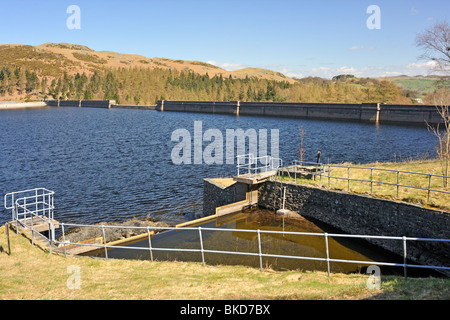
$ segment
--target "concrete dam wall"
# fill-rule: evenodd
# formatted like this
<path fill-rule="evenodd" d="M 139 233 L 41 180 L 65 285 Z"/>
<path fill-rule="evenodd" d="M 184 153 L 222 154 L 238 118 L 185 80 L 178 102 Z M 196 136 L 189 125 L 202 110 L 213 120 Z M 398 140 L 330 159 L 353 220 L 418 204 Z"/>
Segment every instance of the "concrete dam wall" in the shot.
<path fill-rule="evenodd" d="M 107 108 L 111 108 L 111 106 L 115 104 L 115 100 L 48 100 L 44 102 L 46 102 L 47 106 L 60 107 L 88 107 Z"/>
<path fill-rule="evenodd" d="M 155 110 L 156 105 L 141 106 L 142 105 L 126 105 L 116 104 L 116 100 L 47 100 L 45 102 L 47 106 L 60 107 L 79 107 L 102 108 L 113 108 L 132 109 Z"/>
<path fill-rule="evenodd" d="M 390 105 L 375 103 L 352 104 L 310 103 L 288 103 L 266 102 L 253 102 L 231 101 L 227 102 L 207 101 L 164 101 L 157 101 L 156 110 L 161 111 L 188 112 L 239 115 L 252 115 L 259 116 L 300 118 L 309 119 L 324 119 L 356 121 L 379 123 L 391 123 L 423 125 L 427 122 L 431 124 L 442 123 L 442 119 L 433 105 Z"/>

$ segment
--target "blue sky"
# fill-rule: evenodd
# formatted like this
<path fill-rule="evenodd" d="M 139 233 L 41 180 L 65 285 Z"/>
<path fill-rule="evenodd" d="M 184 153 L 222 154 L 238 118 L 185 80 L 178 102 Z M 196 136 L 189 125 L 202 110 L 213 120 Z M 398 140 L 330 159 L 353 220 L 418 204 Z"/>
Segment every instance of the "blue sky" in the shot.
<path fill-rule="evenodd" d="M 192 1 L 168 0 L 163 1 L 127 0 L 92 1 L 72 0 L 44 0 L 38 1 L 12 0 L 0 0 L 0 44 L 24 44 L 37 45 L 47 42 L 62 42 L 82 44 L 99 51 L 104 50 L 175 59 L 206 61 L 229 70 L 247 67 L 269 68 L 295 77 L 320 76 L 329 78 L 337 74 L 350 73 L 360 76 L 384 76 L 404 74 L 414 75 L 430 73 L 430 62 L 417 60 L 421 52 L 416 46 L 414 40 L 417 34 L 438 21 L 449 20 L 450 0 L 388 0 L 280 1 L 226 0 Z M 66 9 L 71 5 L 77 5 L 80 9 L 81 29 L 70 30 L 65 23 L 70 16 Z M 369 29 L 365 23 L 371 15 L 366 12 L 369 5 L 377 5 L 380 9 L 381 29 Z"/>

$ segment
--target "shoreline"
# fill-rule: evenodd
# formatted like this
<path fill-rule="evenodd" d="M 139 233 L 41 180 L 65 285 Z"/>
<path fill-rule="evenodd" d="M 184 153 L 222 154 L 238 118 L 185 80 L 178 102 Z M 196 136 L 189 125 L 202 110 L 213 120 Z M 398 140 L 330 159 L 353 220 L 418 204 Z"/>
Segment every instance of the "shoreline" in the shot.
<path fill-rule="evenodd" d="M 47 104 L 44 102 L 23 102 L 17 103 L 14 102 L 10 103 L 0 104 L 0 110 L 12 110 L 19 109 L 36 108 L 47 107 Z"/>

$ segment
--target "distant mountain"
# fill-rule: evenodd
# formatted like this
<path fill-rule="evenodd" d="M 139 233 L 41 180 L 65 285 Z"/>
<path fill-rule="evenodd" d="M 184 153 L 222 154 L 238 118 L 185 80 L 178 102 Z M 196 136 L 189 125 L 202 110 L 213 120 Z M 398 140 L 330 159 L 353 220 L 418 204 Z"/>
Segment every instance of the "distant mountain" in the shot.
<path fill-rule="evenodd" d="M 228 71 L 208 63 L 198 61 L 176 60 L 164 58 L 149 58 L 141 55 L 133 54 L 126 54 L 109 51 L 96 51 L 83 45 L 64 43 L 45 43 L 39 46 L 23 45 L 0 45 L 0 61 L 1 67 L 6 67 L 15 66 L 24 67 L 29 70 L 34 70 L 41 76 L 54 77 L 58 77 L 65 72 L 70 75 L 83 72 L 89 75 L 98 70 L 102 70 L 110 68 L 130 68 L 134 67 L 148 69 L 160 68 L 165 69 L 191 71 L 203 75 L 207 74 L 212 77 L 216 75 L 242 79 L 246 77 L 253 78 L 280 81 L 286 81 L 293 84 L 295 80 L 286 76 L 281 73 L 264 69 L 252 68 L 248 68 L 232 71 Z"/>

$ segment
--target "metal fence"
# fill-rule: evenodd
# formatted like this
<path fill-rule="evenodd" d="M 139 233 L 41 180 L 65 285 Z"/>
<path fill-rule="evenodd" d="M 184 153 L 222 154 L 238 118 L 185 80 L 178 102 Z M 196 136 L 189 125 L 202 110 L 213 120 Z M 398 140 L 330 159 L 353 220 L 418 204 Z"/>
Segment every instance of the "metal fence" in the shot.
<path fill-rule="evenodd" d="M 66 247 L 71 245 L 88 246 L 103 250 L 105 258 L 108 259 L 108 249 L 118 248 L 132 250 L 140 250 L 147 251 L 151 260 L 153 261 L 153 251 L 172 251 L 200 253 L 202 258 L 202 265 L 206 265 L 205 253 L 255 256 L 259 258 L 259 267 L 261 272 L 263 272 L 263 257 L 272 258 L 281 258 L 319 261 L 326 262 L 328 275 L 329 277 L 331 273 L 330 262 L 399 267 L 403 267 L 405 279 L 407 276 L 407 268 L 421 268 L 441 270 L 450 270 L 450 267 L 413 264 L 407 263 L 407 241 L 425 241 L 450 243 L 450 239 L 440 239 L 397 236 L 354 235 L 350 234 L 324 233 L 299 232 L 267 230 L 235 229 L 221 228 L 193 227 L 146 227 L 124 226 L 98 225 L 68 224 L 61 223 L 62 231 L 62 241 L 53 241 L 67 254 Z M 331 237 L 337 238 L 381 239 L 401 241 L 403 249 L 403 263 L 372 261 L 339 259 L 331 258 L 332 253 L 327 240 Z M 265 234 L 296 235 L 317 236 L 323 237 L 326 257 L 315 257 L 273 254 L 262 252 L 261 237 Z M 65 240 L 65 233 L 67 228 L 81 228 L 84 227 L 93 227 L 101 229 L 105 240 L 105 229 L 109 228 L 130 229 L 140 229 L 146 236 L 142 237 L 142 241 L 148 240 L 148 247 L 135 246 L 131 245 L 110 245 L 105 242 L 102 244 L 72 242 Z M 257 235 L 258 252 L 219 250 L 205 249 L 203 243 L 203 236 L 202 231 L 227 232 L 239 232 L 252 233 Z M 154 247 L 152 244 L 152 231 L 156 230 L 160 231 L 175 230 L 191 230 L 198 233 L 199 237 L 199 248 L 176 248 Z"/>
<path fill-rule="evenodd" d="M 51 242 L 55 240 L 54 212 L 54 192 L 44 188 L 36 188 L 26 190 L 8 193 L 4 197 L 4 208 L 11 210 L 11 222 L 16 225 L 16 232 L 19 232 L 19 226 L 31 230 L 32 244 L 34 244 L 34 235 L 37 234 L 47 239 L 51 251 Z M 48 231 L 48 236 L 46 236 L 41 232 Z M 38 224 L 41 228 L 35 228 Z"/>
<path fill-rule="evenodd" d="M 260 177 L 264 175 L 273 175 L 282 165 L 282 159 L 270 156 L 262 156 L 258 157 L 252 154 L 245 154 L 243 155 L 237 155 L 237 176 L 243 175 L 247 175 L 252 178 Z"/>
<path fill-rule="evenodd" d="M 357 235 L 349 234 L 301 232 L 266 230 L 234 229 L 198 227 L 146 227 L 99 225 L 91 225 L 68 223 L 58 223 L 62 233 L 60 240 L 55 238 L 55 225 L 53 221 L 53 198 L 54 192 L 41 188 L 5 194 L 5 208 L 12 210 L 13 221 L 20 224 L 31 231 L 32 237 L 36 233 L 48 242 L 50 255 L 52 252 L 52 246 L 58 247 L 66 255 L 69 246 L 88 246 L 104 250 L 105 259 L 108 259 L 108 249 L 116 248 L 147 251 L 151 260 L 153 261 L 153 251 L 160 251 L 196 252 L 201 254 L 203 265 L 206 265 L 205 253 L 255 256 L 259 258 L 259 268 L 262 273 L 263 265 L 262 258 L 282 258 L 304 260 L 310 260 L 326 262 L 329 277 L 331 272 L 330 262 L 400 267 L 404 268 L 404 276 L 407 277 L 407 268 L 422 268 L 440 270 L 450 270 L 448 266 L 421 265 L 407 263 L 407 241 L 420 241 L 450 243 L 450 239 L 441 239 L 395 236 Z M 403 246 L 403 263 L 338 259 L 332 258 L 328 241 L 329 237 L 338 238 L 383 239 L 401 241 Z M 263 234 L 322 236 L 324 240 L 325 257 L 315 257 L 273 254 L 262 251 L 261 238 Z M 202 231 L 241 232 L 257 234 L 258 253 L 252 252 L 204 249 Z M 199 234 L 199 248 L 175 248 L 153 247 L 152 242 L 152 231 L 164 231 L 167 230 L 191 230 Z M 144 235 L 143 239 L 147 238 L 149 247 L 143 247 L 128 245 L 116 245 L 106 243 L 106 231 L 108 229 L 134 229 L 141 230 Z M 68 228 L 84 228 L 82 227 L 97 228 L 101 229 L 103 240 L 101 244 L 81 242 L 73 242 L 66 240 L 66 233 Z M 19 219 L 22 215 L 32 219 L 38 219 L 47 225 L 48 234 L 36 230 L 35 223 L 25 223 Z M 34 192 L 34 196 L 29 196 L 30 192 Z M 27 195 L 22 197 L 19 195 Z"/>
<path fill-rule="evenodd" d="M 326 179 L 327 181 L 329 189 L 331 185 L 331 179 L 343 180 L 347 180 L 347 191 L 351 190 L 350 181 L 370 183 L 370 194 L 374 194 L 373 190 L 375 184 L 395 186 L 396 190 L 396 196 L 398 199 L 400 188 L 405 188 L 418 189 L 427 191 L 427 202 L 430 202 L 430 193 L 433 192 L 445 194 L 450 194 L 450 192 L 442 189 L 436 189 L 431 187 L 432 178 L 450 179 L 450 177 L 448 176 L 434 174 L 413 172 L 409 171 L 379 168 L 356 166 L 352 166 L 333 164 L 328 164 L 308 162 L 293 161 L 291 166 L 285 167 L 279 169 L 276 176 L 287 175 L 297 181 L 297 179 L 305 176 L 306 175 L 311 175 L 316 180 L 318 179 L 321 187 Z M 424 177 L 427 179 L 427 187 L 412 185 L 401 183 L 401 174 L 414 175 Z M 386 172 L 390 172 L 395 173 L 396 183 L 386 181 L 374 180 L 373 176 L 375 171 Z M 363 179 L 351 178 L 350 170 L 363 170 L 370 171 L 370 179 Z M 347 176 L 332 176 L 333 168 L 342 168 L 347 169 Z"/>

